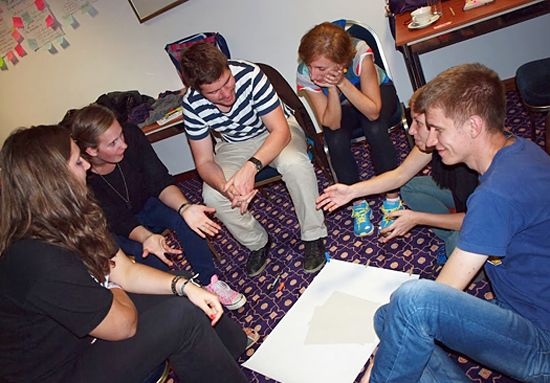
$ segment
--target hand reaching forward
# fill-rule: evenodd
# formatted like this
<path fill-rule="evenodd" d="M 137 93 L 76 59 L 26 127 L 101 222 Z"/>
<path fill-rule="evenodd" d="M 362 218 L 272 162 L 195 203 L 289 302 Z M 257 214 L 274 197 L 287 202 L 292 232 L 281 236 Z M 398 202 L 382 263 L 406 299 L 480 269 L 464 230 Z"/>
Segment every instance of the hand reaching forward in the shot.
<path fill-rule="evenodd" d="M 197 286 L 192 283 L 187 283 L 184 289 L 185 293 L 191 302 L 202 310 L 211 320 L 211 325 L 214 326 L 218 321 L 221 317 L 223 313 L 223 309 L 221 305 L 217 296 L 211 293 L 205 289 Z"/>
<path fill-rule="evenodd" d="M 418 224 L 417 217 L 417 212 L 408 209 L 406 210 L 399 210 L 391 213 L 388 215 L 392 218 L 395 218 L 395 221 L 388 227 L 380 232 L 381 236 L 380 241 L 381 242 L 385 243 L 392 239 L 396 237 L 405 235 L 407 233 L 414 227 Z"/>
<path fill-rule="evenodd" d="M 325 189 L 323 193 L 317 198 L 316 203 L 316 208 L 331 212 L 340 207 L 346 204 L 354 198 L 355 196 L 352 189 L 349 185 L 341 184 L 334 184 Z"/>
<path fill-rule="evenodd" d="M 206 239 L 206 235 L 213 236 L 219 233 L 221 228 L 220 225 L 213 221 L 207 214 L 214 214 L 216 210 L 207 206 L 195 204 L 190 204 L 182 211 L 182 217 L 189 227 L 201 237 Z"/>
<path fill-rule="evenodd" d="M 143 258 L 147 257 L 151 252 L 156 256 L 163 262 L 169 266 L 172 266 L 173 262 L 168 259 L 165 255 L 165 253 L 176 254 L 181 254 L 182 251 L 173 247 L 168 244 L 163 236 L 159 234 L 151 234 L 143 243 Z"/>

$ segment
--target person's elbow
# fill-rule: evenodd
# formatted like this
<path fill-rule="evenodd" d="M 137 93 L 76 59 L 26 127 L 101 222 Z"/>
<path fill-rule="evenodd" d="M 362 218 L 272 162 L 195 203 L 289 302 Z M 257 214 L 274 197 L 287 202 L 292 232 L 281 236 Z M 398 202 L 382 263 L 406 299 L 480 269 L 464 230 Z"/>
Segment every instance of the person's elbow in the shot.
<path fill-rule="evenodd" d="M 138 318 L 137 313 L 129 313 L 126 315 L 122 315 L 117 318 L 110 321 L 108 328 L 95 336 L 101 339 L 111 341 L 116 341 L 125 340 L 131 338 L 136 335 L 138 324 Z"/>
<path fill-rule="evenodd" d="M 375 121 L 379 119 L 381 114 L 382 105 L 381 104 L 377 105 L 375 102 L 374 105 L 367 111 L 365 111 L 365 116 L 371 121 Z"/>
<path fill-rule="evenodd" d="M 110 309 L 106 316 L 98 326 L 88 334 L 97 338 L 110 341 L 115 341 L 128 339 L 132 337 L 136 334 L 138 325 L 138 313 L 136 308 L 131 300 L 125 300 L 115 297 Z"/>
<path fill-rule="evenodd" d="M 371 115 L 369 119 L 373 121 L 378 120 L 380 116 L 380 112 L 378 111 L 379 112 L 374 111 L 376 112 L 371 113 Z"/>
<path fill-rule="evenodd" d="M 287 129 L 284 135 L 283 140 L 285 148 L 288 144 L 289 144 L 291 140 L 291 136 L 290 131 L 291 130 Z"/>
<path fill-rule="evenodd" d="M 122 340 L 131 338 L 136 335 L 138 324 L 138 317 L 137 312 L 133 312 L 125 317 L 121 322 L 118 327 L 119 327 L 118 336 L 120 338 L 116 340 Z"/>

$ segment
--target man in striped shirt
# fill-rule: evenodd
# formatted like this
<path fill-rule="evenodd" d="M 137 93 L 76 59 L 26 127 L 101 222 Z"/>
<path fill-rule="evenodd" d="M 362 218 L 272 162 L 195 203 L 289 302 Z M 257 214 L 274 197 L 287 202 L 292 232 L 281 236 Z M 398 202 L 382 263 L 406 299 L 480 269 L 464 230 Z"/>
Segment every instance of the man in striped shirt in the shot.
<path fill-rule="evenodd" d="M 318 193 L 317 180 L 306 150 L 305 135 L 291 113 L 280 100 L 264 73 L 254 64 L 238 60 L 229 61 L 216 47 L 208 43 L 198 43 L 189 48 L 182 56 L 182 78 L 188 90 L 183 99 L 185 129 L 188 137 L 198 173 L 204 181 L 203 198 L 207 205 L 216 208 L 216 214 L 236 239 L 251 251 L 246 264 L 246 271 L 249 276 L 256 276 L 263 271 L 267 263 L 270 243 L 268 234 L 248 210 L 249 204 L 257 192 L 254 188 L 255 176 L 264 166 L 269 165 L 276 168 L 282 176 L 291 196 L 300 225 L 305 254 L 303 264 L 305 272 L 313 273 L 321 269 L 325 263 L 323 238 L 327 236 L 323 213 L 314 206 Z M 213 142 L 211 131 L 220 138 L 217 143 Z"/>

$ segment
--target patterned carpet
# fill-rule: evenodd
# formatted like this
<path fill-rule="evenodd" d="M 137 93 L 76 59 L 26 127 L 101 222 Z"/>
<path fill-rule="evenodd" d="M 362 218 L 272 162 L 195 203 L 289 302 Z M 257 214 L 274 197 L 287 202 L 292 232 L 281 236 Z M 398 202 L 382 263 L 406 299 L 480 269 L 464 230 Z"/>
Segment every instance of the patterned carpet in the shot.
<path fill-rule="evenodd" d="M 245 275 L 244 267 L 248 251 L 233 239 L 225 229 L 210 242 L 220 257 L 216 262 L 222 279 L 247 296 L 249 302 L 236 312 L 227 313 L 243 325 L 255 328 L 262 338 L 269 334 L 313 279 L 314 275 L 305 274 L 302 269 L 303 246 L 299 237 L 299 228 L 289 196 L 283 183 L 277 182 L 262 188 L 253 202 L 251 210 L 272 236 L 271 260 L 266 269 L 259 277 L 250 278 Z M 438 267 L 434 259 L 435 253 L 442 244 L 428 228 L 416 227 L 406 236 L 381 245 L 375 235 L 361 238 L 354 237 L 351 210 L 348 206 L 325 216 L 329 232 L 327 248 L 332 258 L 364 264 L 370 260 L 370 265 L 385 268 L 404 271 L 412 270 L 423 278 L 434 279 L 438 272 Z M 515 92 L 507 92 L 507 124 L 518 136 L 531 137 L 528 119 Z M 472 382 L 492 382 L 507 383 L 515 381 L 477 365 L 464 358 L 453 355 Z M 355 158 L 361 158 L 361 178 L 366 179 L 374 176 L 370 162 L 368 144 L 364 141 L 354 145 Z M 191 179 L 179 184 L 186 196 L 193 202 L 200 202 L 201 183 L 200 179 Z M 483 280 L 470 285 L 468 293 L 490 300 L 492 295 L 487 281 Z M 399 151 L 401 160 L 405 158 L 409 150 L 404 134 L 402 130 L 392 133 L 392 138 Z M 373 223 L 377 224 L 381 217 L 382 196 L 368 199 L 375 215 Z M 268 291 L 267 286 L 279 272 L 286 285 L 281 292 Z M 244 369 L 251 382 L 260 383 L 275 381 L 249 370 Z M 543 145 L 544 137 L 543 128 L 544 122 L 541 115 L 537 120 L 537 144 Z M 318 168 L 317 173 L 320 191 L 330 184 Z M 176 264 L 178 269 L 189 269 L 189 264 L 180 256 Z M 262 340 L 249 350 L 240 362 L 249 357 L 260 344 Z M 421 172 L 429 175 L 429 168 Z"/>

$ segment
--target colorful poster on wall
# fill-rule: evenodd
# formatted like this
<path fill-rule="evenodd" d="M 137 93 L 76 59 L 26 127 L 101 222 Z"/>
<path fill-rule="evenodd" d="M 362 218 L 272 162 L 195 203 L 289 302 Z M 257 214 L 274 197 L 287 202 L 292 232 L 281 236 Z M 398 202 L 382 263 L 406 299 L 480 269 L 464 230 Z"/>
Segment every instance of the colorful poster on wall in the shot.
<path fill-rule="evenodd" d="M 30 49 L 35 51 L 60 38 L 65 34 L 60 24 L 49 8 L 46 2 L 42 0 L 2 0 L 6 5 L 7 12 L 11 15 L 12 19 L 19 18 L 23 21 L 23 26 L 18 29 L 21 34 L 27 41 L 27 45 Z"/>
<path fill-rule="evenodd" d="M 14 31 L 13 25 L 9 20 L 9 16 L 0 3 L 0 58 L 4 57 L 16 47 L 18 43 L 12 34 Z"/>
<path fill-rule="evenodd" d="M 60 16 L 63 17 L 81 12 L 86 12 L 87 7 L 95 0 L 64 0 L 56 2 L 52 2 L 52 6 L 55 7 L 56 11 L 60 12 Z"/>
<path fill-rule="evenodd" d="M 73 29 L 77 29 L 80 25 L 78 19 L 79 15 L 86 14 L 91 17 L 95 17 L 98 12 L 91 4 L 97 0 L 59 0 L 55 1 L 50 1 L 50 7 L 54 14 L 58 16 L 59 19 L 63 21 L 65 25 L 70 25 Z"/>
<path fill-rule="evenodd" d="M 53 54 L 59 51 L 56 45 L 61 48 L 66 49 L 70 46 L 63 29 L 63 25 L 71 26 L 74 30 L 80 25 L 76 17 L 80 15 L 87 15 L 94 18 L 98 13 L 92 4 L 97 0 L 0 0 L 0 69 L 7 70 L 6 63 L 10 62 L 14 65 L 18 63 L 20 58 L 27 56 L 28 52 L 36 51 L 42 48 Z"/>

